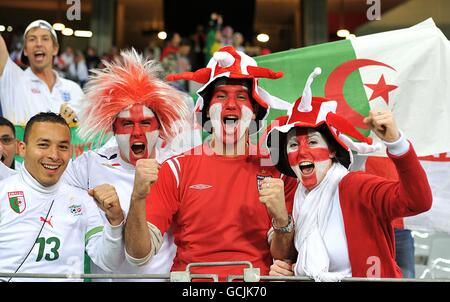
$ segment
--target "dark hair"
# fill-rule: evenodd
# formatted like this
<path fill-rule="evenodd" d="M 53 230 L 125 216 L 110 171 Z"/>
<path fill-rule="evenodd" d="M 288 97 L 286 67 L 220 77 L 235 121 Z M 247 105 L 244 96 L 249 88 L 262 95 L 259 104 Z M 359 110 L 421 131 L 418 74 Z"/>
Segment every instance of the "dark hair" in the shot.
<path fill-rule="evenodd" d="M 70 128 L 64 118 L 60 115 L 53 112 L 41 112 L 30 118 L 30 119 L 27 123 L 24 132 L 24 142 L 27 143 L 28 138 L 32 128 L 33 124 L 39 122 L 43 122 L 54 123 L 64 125 L 70 130 Z"/>
<path fill-rule="evenodd" d="M 290 166 L 288 159 L 287 150 L 287 134 L 289 133 L 284 133 L 277 131 L 279 135 L 279 139 L 278 144 L 272 146 L 272 132 L 268 137 L 267 144 L 270 149 L 270 153 L 272 160 L 275 164 L 276 168 L 282 173 L 289 176 L 294 177 L 298 177 L 296 175 Z M 315 128 L 310 128 L 317 131 L 322 134 L 327 144 L 330 151 L 335 153 L 335 157 L 331 160 L 334 162 L 338 162 L 344 166 L 344 167 L 348 168 L 350 164 L 350 156 L 348 151 L 338 143 L 334 137 L 325 123 Z M 297 127 L 291 128 L 296 129 Z"/>
<path fill-rule="evenodd" d="M 179 46 L 191 46 L 191 43 L 189 39 L 185 38 L 181 38 L 181 40 Z"/>
<path fill-rule="evenodd" d="M 16 135 L 15 126 L 7 119 L 1 116 L 0 117 L 0 126 L 8 126 L 12 131 L 15 138 Z"/>

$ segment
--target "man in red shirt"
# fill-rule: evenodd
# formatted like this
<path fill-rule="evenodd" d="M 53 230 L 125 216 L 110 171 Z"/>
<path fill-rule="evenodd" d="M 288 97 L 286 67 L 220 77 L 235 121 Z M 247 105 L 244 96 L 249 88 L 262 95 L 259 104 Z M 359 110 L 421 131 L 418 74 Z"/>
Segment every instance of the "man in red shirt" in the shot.
<path fill-rule="evenodd" d="M 169 80 L 188 79 L 205 84 L 198 92 L 196 110 L 202 117 L 201 121 L 204 129 L 212 128 L 212 138 L 200 146 L 168 160 L 159 168 L 156 162 L 149 160 L 137 161 L 135 183 L 125 232 L 127 260 L 138 265 L 143 264 L 159 251 L 162 235 L 171 227 L 178 248 L 171 271 L 185 271 L 187 264 L 195 262 L 250 261 L 254 267 L 260 268 L 261 274 L 267 275 L 272 261 L 268 239 L 268 232 L 273 222 L 277 227 L 289 224 L 283 217 L 287 216 L 284 200 L 284 188 L 280 173 L 270 166 L 262 166 L 262 154 L 250 143 L 249 134 L 252 130 L 251 122 L 263 120 L 269 107 L 287 109 L 291 105 L 270 95 L 258 86 L 257 78 L 278 78 L 283 75 L 258 66 L 252 58 L 228 46 L 217 51 L 207 67 L 194 72 L 168 76 Z M 242 275 L 244 266 L 195 267 L 190 273 L 218 274 L 222 281 L 228 275 Z M 275 195 L 282 195 L 282 203 L 273 203 Z"/>

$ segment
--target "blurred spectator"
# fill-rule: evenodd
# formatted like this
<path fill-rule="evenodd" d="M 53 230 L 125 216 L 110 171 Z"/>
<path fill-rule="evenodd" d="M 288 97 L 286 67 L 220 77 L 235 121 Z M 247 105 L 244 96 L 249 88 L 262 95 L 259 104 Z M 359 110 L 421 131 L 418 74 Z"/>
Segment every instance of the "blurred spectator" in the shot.
<path fill-rule="evenodd" d="M 166 74 L 179 73 L 185 72 L 191 70 L 191 64 L 189 59 L 189 55 L 191 47 L 189 40 L 183 38 L 179 44 L 179 46 L 176 52 L 168 54 L 162 61 L 162 65 Z M 170 85 L 176 88 L 181 91 L 186 92 L 188 91 L 188 82 L 185 80 L 175 81 L 170 83 Z"/>
<path fill-rule="evenodd" d="M 145 48 L 144 52 L 144 56 L 152 60 L 159 60 L 159 59 L 161 55 L 161 49 L 158 45 L 154 40 L 150 40 L 147 47 Z"/>
<path fill-rule="evenodd" d="M 56 32 L 49 23 L 43 20 L 36 20 L 28 25 L 24 33 L 24 46 L 21 61 L 30 65 L 24 72 L 9 58 L 9 54 L 2 36 L 0 34 L 0 97 L 3 114 L 15 125 L 25 125 L 30 117 L 37 113 L 50 111 L 62 114 L 69 125 L 75 125 L 77 120 L 76 114 L 80 109 L 80 102 L 84 95 L 82 89 L 75 83 L 66 79 L 60 78 L 53 68 L 53 61 L 59 50 L 59 45 Z"/>
<path fill-rule="evenodd" d="M 22 43 L 19 42 L 15 44 L 10 54 L 10 59 L 16 64 L 23 69 L 24 69 L 28 66 L 22 62 L 21 59 L 22 50 L 23 46 Z"/>
<path fill-rule="evenodd" d="M 59 59 L 57 62 L 57 67 L 62 71 L 64 76 L 67 77 L 68 73 L 69 66 L 74 62 L 74 53 L 72 47 L 68 46 L 67 46 L 64 51 L 59 57 Z"/>
<path fill-rule="evenodd" d="M 205 57 L 205 62 L 209 62 L 211 58 L 215 51 L 213 49 L 219 50 L 220 46 L 218 47 L 218 43 L 221 43 L 221 29 L 223 21 L 222 17 L 221 15 L 216 13 L 212 13 L 208 24 L 208 28 L 205 43 L 205 51 L 204 49 Z"/>
<path fill-rule="evenodd" d="M 210 52 L 211 50 L 211 56 L 221 48 L 222 48 L 222 32 L 220 31 L 216 31 L 215 35 L 215 39 L 211 46 Z"/>
<path fill-rule="evenodd" d="M 86 55 L 85 57 L 86 63 L 88 70 L 92 69 L 97 68 L 100 62 L 100 58 L 98 56 L 95 49 L 92 47 L 88 47 L 86 50 Z"/>
<path fill-rule="evenodd" d="M 101 59 L 102 61 L 111 62 L 118 62 L 121 60 L 118 47 L 114 46 L 112 46 L 109 51 L 108 53 L 104 53 Z M 100 62 L 99 66 L 102 68 L 105 66 Z"/>
<path fill-rule="evenodd" d="M 271 53 L 271 50 L 269 48 L 265 47 L 263 47 L 262 49 L 261 47 L 260 54 L 261 55 L 266 55 Z"/>
<path fill-rule="evenodd" d="M 75 56 L 74 60 L 70 65 L 68 71 L 69 78 L 68 76 L 68 78 L 79 83 L 82 89 L 83 88 L 87 81 L 89 76 L 87 67 L 85 59 L 83 53 L 79 50 L 77 50 Z"/>
<path fill-rule="evenodd" d="M 244 41 L 243 35 L 241 33 L 237 32 L 236 31 L 233 35 L 233 40 L 232 44 L 234 48 L 238 51 L 240 51 L 245 52 L 245 49 L 243 45 Z"/>
<path fill-rule="evenodd" d="M 257 56 L 259 56 L 261 52 L 261 48 L 258 46 L 254 46 L 247 43 L 245 49 L 247 54 L 252 57 Z"/>
<path fill-rule="evenodd" d="M 204 66 L 204 52 L 206 36 L 205 34 L 203 25 L 197 25 L 196 30 L 196 31 L 192 37 L 193 45 L 193 51 L 191 63 L 192 63 L 192 68 L 195 70 L 200 68 Z"/>
<path fill-rule="evenodd" d="M 221 44 L 222 42 L 222 46 L 233 45 L 233 35 L 234 31 L 232 27 L 230 26 L 225 26 L 222 31 L 222 39 Z"/>
<path fill-rule="evenodd" d="M 180 44 L 181 40 L 181 35 L 180 37 L 179 33 L 176 32 L 171 34 L 167 43 L 167 44 L 164 49 L 163 49 L 160 57 L 160 61 L 164 61 L 163 60 L 167 55 L 176 53 Z"/>
<path fill-rule="evenodd" d="M 120 49 L 116 46 L 112 46 L 109 53 L 109 61 L 114 62 L 120 62 L 121 58 L 120 53 Z"/>

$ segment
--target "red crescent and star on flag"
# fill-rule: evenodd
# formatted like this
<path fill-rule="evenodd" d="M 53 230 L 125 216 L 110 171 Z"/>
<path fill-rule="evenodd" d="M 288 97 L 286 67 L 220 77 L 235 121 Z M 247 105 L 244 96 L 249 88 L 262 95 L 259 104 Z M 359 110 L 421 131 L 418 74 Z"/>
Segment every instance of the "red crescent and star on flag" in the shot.
<path fill-rule="evenodd" d="M 353 71 L 366 66 L 381 66 L 386 67 L 395 71 L 394 68 L 384 63 L 378 61 L 367 59 L 355 59 L 343 63 L 335 68 L 330 74 L 325 85 L 325 97 L 331 99 L 336 100 L 338 104 L 336 113 L 346 117 L 355 127 L 363 129 L 368 129 L 366 125 L 363 122 L 364 116 L 357 112 L 349 105 L 344 96 L 343 89 L 346 79 Z M 363 84 L 373 91 L 369 101 L 381 96 L 388 105 L 389 102 L 389 92 L 395 90 L 398 86 L 387 84 L 383 75 L 383 73 L 377 83 L 367 84 Z"/>

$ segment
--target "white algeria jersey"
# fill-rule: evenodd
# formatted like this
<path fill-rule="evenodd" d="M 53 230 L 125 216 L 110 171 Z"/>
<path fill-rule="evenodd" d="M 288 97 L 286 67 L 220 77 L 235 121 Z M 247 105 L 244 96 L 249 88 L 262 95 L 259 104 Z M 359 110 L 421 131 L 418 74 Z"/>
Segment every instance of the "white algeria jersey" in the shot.
<path fill-rule="evenodd" d="M 0 272 L 80 274 L 84 272 L 84 255 L 85 251 L 97 265 L 107 270 L 113 270 L 124 261 L 123 242 L 122 234 L 123 226 L 112 227 L 108 224 L 103 229 L 103 222 L 96 205 L 92 198 L 83 190 L 73 187 L 62 182 L 50 187 L 43 187 L 31 176 L 23 166 L 19 173 L 0 182 L 0 248 Z M 24 279 L 14 278 L 10 281 L 61 281 L 65 279 Z M 10 278 L 0 278 L 6 281 Z M 43 225 L 42 232 L 38 233 Z M 82 281 L 73 279 L 69 281 Z"/>

